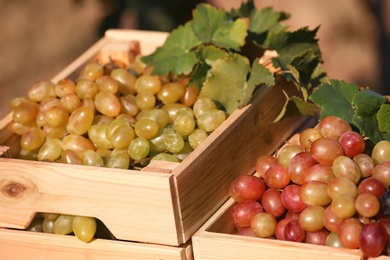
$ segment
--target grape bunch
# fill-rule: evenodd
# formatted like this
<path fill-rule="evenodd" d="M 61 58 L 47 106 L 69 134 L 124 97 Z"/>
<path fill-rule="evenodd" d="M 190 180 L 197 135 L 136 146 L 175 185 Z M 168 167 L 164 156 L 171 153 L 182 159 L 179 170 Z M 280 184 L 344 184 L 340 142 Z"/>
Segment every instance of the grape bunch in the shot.
<path fill-rule="evenodd" d="M 365 256 L 376 257 L 382 254 L 387 254 L 390 235 L 390 142 L 384 140 L 370 146 L 369 138 L 365 138 L 357 132 L 343 119 L 333 116 L 325 116 L 315 127 L 307 128 L 300 133 L 297 143 L 287 143 L 274 155 L 260 155 L 254 163 L 256 171 L 253 175 L 241 176 L 232 182 L 229 188 L 229 194 L 235 202 L 231 214 L 238 235 L 251 236 L 353 249 L 360 249 Z"/>
<path fill-rule="evenodd" d="M 45 80 L 35 83 L 28 91 L 28 96 L 15 98 L 10 104 L 12 111 L 11 131 L 21 136 L 19 158 L 23 159 L 101 167 L 140 170 L 152 160 L 162 160 L 176 162 L 181 162 L 225 120 L 227 115 L 212 99 L 205 96 L 199 96 L 199 91 L 197 87 L 188 86 L 188 78 L 155 76 L 150 73 L 151 69 L 145 66 L 138 57 L 129 68 L 113 63 L 103 65 L 95 61 L 88 62 L 82 69 L 78 78 L 74 80 L 67 78 L 55 83 Z M 29 230 L 60 234 L 75 234 L 81 241 L 88 242 L 93 238 L 96 231 L 96 219 L 89 217 L 41 213 L 36 216 Z"/>
<path fill-rule="evenodd" d="M 180 162 L 226 119 L 227 115 L 212 99 L 205 96 L 199 97 L 199 89 L 188 85 L 188 77 L 179 77 L 155 76 L 151 74 L 151 69 L 147 67 L 138 59 L 128 68 L 113 63 L 103 65 L 94 61 L 87 63 L 76 80 L 67 78 L 55 83 L 44 80 L 33 85 L 28 91 L 28 97 L 19 97 L 12 100 L 10 104 L 13 116 L 10 125 L 13 132 L 21 136 L 20 147 L 20 158 L 43 161 L 127 169 L 139 169 L 147 165 L 150 160 L 162 160 Z"/>

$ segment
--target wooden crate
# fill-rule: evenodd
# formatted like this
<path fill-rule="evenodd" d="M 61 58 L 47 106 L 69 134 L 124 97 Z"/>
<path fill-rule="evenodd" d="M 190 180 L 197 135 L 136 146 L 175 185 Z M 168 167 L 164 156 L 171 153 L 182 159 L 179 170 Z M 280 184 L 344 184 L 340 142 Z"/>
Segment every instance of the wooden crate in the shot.
<path fill-rule="evenodd" d="M 255 92 L 252 102 L 243 108 L 237 110 L 197 148 L 182 163 L 167 163 L 159 162 L 150 166 L 144 171 L 126 170 L 74 165 L 62 165 L 54 163 L 31 161 L 9 158 L 0 158 L 0 227 L 23 229 L 27 227 L 37 212 L 61 213 L 96 217 L 104 223 L 117 239 L 177 246 L 185 243 L 228 198 L 227 187 L 233 179 L 254 169 L 254 158 L 261 154 L 268 154 L 273 152 L 283 139 L 287 139 L 307 118 L 301 117 L 289 118 L 274 124 L 270 123 L 282 109 L 286 98 L 282 89 L 291 94 L 297 92 L 296 88 L 283 83 L 271 88 L 261 87 Z M 163 33 L 129 30 L 109 30 L 103 38 L 51 80 L 55 82 L 67 77 L 73 78 L 87 61 L 98 59 L 106 59 L 113 53 L 116 59 L 127 60 L 133 47 L 140 48 L 142 54 L 149 54 L 164 42 L 167 34 Z M 12 147 L 8 154 L 12 157 L 18 150 L 18 138 L 9 131 L 9 123 L 12 118 L 11 113 L 0 122 L 0 144 Z"/>
<path fill-rule="evenodd" d="M 360 250 L 347 249 L 293 242 L 253 237 L 248 237 L 235 235 L 236 230 L 231 215 L 231 210 L 236 202 L 230 197 L 205 224 L 196 232 L 192 238 L 193 255 L 195 260 L 225 260 L 229 259 L 252 260 L 293 260 L 297 259 L 336 260 L 390 260 L 389 256 L 382 256 L 375 258 L 368 258 L 364 257 Z M 297 144 L 298 135 L 294 135 L 290 141 Z"/>
<path fill-rule="evenodd" d="M 66 259 L 79 260 L 83 259 L 104 260 L 108 259 L 117 260 L 125 259 L 152 260 L 193 260 L 191 243 L 189 242 L 178 247 L 121 241 L 116 241 L 101 239 L 97 239 L 89 243 L 83 243 L 73 236 L 67 236 L 5 229 L 0 229 L 0 251 L 1 259 L 14 260 L 27 259 L 32 260 L 51 259 L 49 260 L 62 259 Z"/>

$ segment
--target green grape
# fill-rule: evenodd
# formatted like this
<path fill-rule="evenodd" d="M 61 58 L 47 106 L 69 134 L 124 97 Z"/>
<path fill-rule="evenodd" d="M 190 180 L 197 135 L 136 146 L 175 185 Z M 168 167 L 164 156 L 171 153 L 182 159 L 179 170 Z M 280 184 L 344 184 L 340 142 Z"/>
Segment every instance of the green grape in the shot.
<path fill-rule="evenodd" d="M 134 117 L 128 114 L 123 113 L 119 115 L 114 119 L 118 120 L 122 120 L 122 119 L 128 122 L 129 125 L 135 125 L 135 124 L 137 121 Z"/>
<path fill-rule="evenodd" d="M 62 97 L 68 94 L 74 94 L 76 89 L 76 87 L 74 81 L 70 79 L 63 79 L 59 81 L 58 81 L 55 87 L 55 92 L 57 96 L 61 98 Z"/>
<path fill-rule="evenodd" d="M 69 149 L 64 149 L 61 155 L 61 163 L 68 164 L 83 165 L 81 157 L 74 151 Z"/>
<path fill-rule="evenodd" d="M 46 98 L 39 103 L 39 111 L 44 114 L 46 114 L 49 109 L 55 106 L 61 106 L 61 101 L 58 99 L 54 97 L 50 97 Z"/>
<path fill-rule="evenodd" d="M 53 162 L 60 158 L 62 153 L 62 142 L 61 140 L 56 138 L 57 139 L 47 139 L 40 148 L 38 153 L 37 158 L 40 161 L 51 161 Z"/>
<path fill-rule="evenodd" d="M 136 92 L 135 87 L 136 77 L 125 69 L 121 68 L 116 68 L 111 71 L 110 76 L 115 79 L 118 83 L 119 88 L 118 91 L 122 94 L 124 95 L 129 94 L 135 94 Z"/>
<path fill-rule="evenodd" d="M 157 153 L 162 152 L 166 150 L 164 142 L 164 139 L 166 134 L 175 131 L 171 128 L 160 128 L 157 133 L 156 136 L 150 139 L 148 139 L 150 146 L 150 152 L 153 153 Z"/>
<path fill-rule="evenodd" d="M 38 82 L 29 88 L 28 93 L 28 97 L 33 101 L 41 102 L 42 101 L 47 98 L 56 98 L 57 96 L 55 90 L 56 85 L 53 83 L 49 81 L 44 80 Z"/>
<path fill-rule="evenodd" d="M 134 129 L 135 133 L 138 137 L 142 137 L 146 139 L 150 139 L 157 135 L 157 131 L 158 133 L 159 128 L 158 124 L 154 121 L 149 119 L 140 119 L 135 125 Z"/>
<path fill-rule="evenodd" d="M 162 101 L 165 104 L 174 103 L 180 100 L 184 95 L 186 91 L 186 87 L 182 84 L 179 82 L 171 82 L 163 85 L 160 91 L 159 91 L 157 95 L 158 99 Z"/>
<path fill-rule="evenodd" d="M 198 117 L 197 122 L 197 126 L 207 132 L 211 132 L 213 131 L 226 120 L 226 116 L 224 112 L 221 110 L 214 109 L 212 110 L 206 111 Z"/>
<path fill-rule="evenodd" d="M 201 96 L 203 97 L 199 97 L 193 106 L 193 111 L 196 118 L 198 118 L 205 112 L 211 110 L 217 109 L 215 102 L 210 98 L 206 96 Z"/>
<path fill-rule="evenodd" d="M 188 137 L 189 143 L 193 149 L 194 149 L 200 145 L 208 136 L 207 132 L 201 129 L 195 129 Z"/>
<path fill-rule="evenodd" d="M 174 122 L 174 126 L 178 134 L 179 133 L 181 135 L 188 135 L 192 133 L 195 129 L 196 125 L 195 120 L 193 116 L 180 116 L 176 115 Z"/>
<path fill-rule="evenodd" d="M 143 159 L 147 157 L 150 151 L 150 146 L 148 140 L 144 138 L 140 137 L 136 137 L 136 138 L 132 140 L 128 148 L 128 153 L 131 159 L 138 160 L 139 160 Z"/>
<path fill-rule="evenodd" d="M 119 115 L 121 111 L 121 105 L 116 95 L 108 91 L 101 91 L 96 94 L 96 96 L 94 102 L 95 106 L 98 111 L 104 115 L 112 117 L 115 117 Z"/>
<path fill-rule="evenodd" d="M 113 94 L 117 93 L 118 89 L 119 89 L 118 82 L 110 76 L 108 75 L 103 75 L 96 79 L 95 83 L 97 84 L 98 90 L 99 91 L 107 91 Z"/>
<path fill-rule="evenodd" d="M 104 163 L 105 166 L 107 163 L 107 162 L 111 156 L 112 150 L 104 148 L 98 148 L 97 147 L 96 152 L 102 159 Z"/>
<path fill-rule="evenodd" d="M 115 120 L 114 119 L 114 118 L 109 116 L 103 115 L 95 115 L 94 118 L 92 125 L 108 125 Z"/>
<path fill-rule="evenodd" d="M 94 99 L 92 98 L 86 97 L 88 98 L 84 98 L 81 102 L 81 106 L 83 107 L 87 107 L 91 109 L 95 114 L 96 110 L 94 102 Z"/>
<path fill-rule="evenodd" d="M 37 127 L 31 127 L 23 134 L 20 141 L 21 147 L 22 149 L 30 151 L 37 149 L 41 147 L 45 140 L 44 134 L 43 133 L 41 129 Z"/>
<path fill-rule="evenodd" d="M 82 163 L 83 165 L 94 166 L 98 166 L 100 167 L 105 165 L 103 160 L 99 154 L 95 151 L 91 150 L 87 150 L 83 152 L 82 157 Z"/>
<path fill-rule="evenodd" d="M 166 110 L 162 109 L 158 109 L 154 108 L 156 109 L 148 109 L 140 111 L 140 113 L 136 116 L 136 120 L 138 121 L 142 119 L 149 119 L 156 122 L 158 124 L 159 128 L 164 128 L 170 121 L 170 116 L 168 112 Z"/>
<path fill-rule="evenodd" d="M 55 221 L 53 227 L 53 233 L 58 234 L 65 235 L 69 234 L 73 232 L 73 222 L 74 216 L 70 215 L 63 215 L 61 214 Z"/>
<path fill-rule="evenodd" d="M 53 106 L 46 112 L 45 116 L 45 120 L 46 124 L 51 126 L 56 127 L 63 125 L 67 123 L 69 118 L 69 114 L 67 110 L 61 106 Z"/>
<path fill-rule="evenodd" d="M 90 108 L 83 106 L 81 106 L 70 114 L 68 123 L 66 128 L 69 133 L 71 134 L 78 135 L 82 135 L 86 133 L 91 126 L 93 122 L 94 117 L 94 113 Z"/>
<path fill-rule="evenodd" d="M 146 92 L 140 92 L 136 97 L 135 102 L 139 109 L 141 110 L 152 109 L 156 104 L 156 99 L 154 95 L 150 93 Z"/>
<path fill-rule="evenodd" d="M 87 79 L 93 81 L 100 77 L 104 74 L 104 68 L 100 63 L 96 62 L 88 62 L 90 63 L 86 64 L 80 73 L 79 79 Z"/>
<path fill-rule="evenodd" d="M 92 142 L 83 136 L 75 135 L 71 134 L 66 136 L 63 139 L 63 150 L 68 150 L 66 149 L 72 150 L 81 158 L 84 151 L 89 150 L 95 150 L 95 148 Z"/>
<path fill-rule="evenodd" d="M 31 101 L 27 101 L 25 102 L 21 102 L 20 104 L 13 108 L 13 112 L 12 116 L 14 121 L 22 124 L 26 124 L 34 121 L 39 111 L 36 103 Z"/>
<path fill-rule="evenodd" d="M 108 140 L 107 134 L 109 127 L 109 125 L 101 124 L 103 125 L 93 125 L 89 128 L 88 132 L 88 136 L 90 140 L 94 145 L 95 146 L 99 148 L 113 149 L 115 147 L 114 146 L 109 138 Z"/>
<path fill-rule="evenodd" d="M 134 139 L 135 135 L 134 131 L 132 127 L 128 125 L 123 125 L 116 128 L 111 137 L 111 142 L 115 148 L 123 149 L 128 147 L 128 146 L 133 139 Z"/>
<path fill-rule="evenodd" d="M 37 157 L 39 149 L 29 151 L 27 150 L 21 149 L 19 153 L 19 157 L 18 157 L 19 159 L 30 160 L 34 160 L 34 161 L 38 160 Z"/>
<path fill-rule="evenodd" d="M 56 127 L 55 126 L 45 125 L 42 129 L 44 136 L 48 139 L 52 139 L 56 138 L 60 139 L 64 137 L 68 132 L 65 125 L 60 126 Z"/>
<path fill-rule="evenodd" d="M 32 102 L 29 98 L 25 97 L 17 97 L 15 98 L 14 98 L 10 101 L 9 106 L 12 111 L 15 107 L 24 102 Z M 33 103 L 35 103 L 34 100 Z"/>
<path fill-rule="evenodd" d="M 170 154 L 164 153 L 160 153 L 156 155 L 150 160 L 153 160 L 168 161 L 173 162 L 179 162 L 179 159 L 176 157 Z"/>
<path fill-rule="evenodd" d="M 181 161 L 182 161 L 194 150 L 189 143 L 190 142 L 184 142 L 184 146 L 182 150 L 179 152 L 174 154 L 172 154 L 176 157 Z"/>
<path fill-rule="evenodd" d="M 141 92 L 145 93 L 149 93 L 154 95 L 158 93 L 161 89 L 162 88 L 162 84 L 160 80 L 157 76 L 149 75 L 140 75 L 142 76 L 138 77 L 135 83 L 135 88 L 138 93 L 142 93 Z"/>
<path fill-rule="evenodd" d="M 79 97 L 74 93 L 70 93 L 66 94 L 60 98 L 60 103 L 62 107 L 66 109 L 69 113 L 71 113 L 75 110 L 80 107 L 81 103 L 81 101 Z"/>
<path fill-rule="evenodd" d="M 60 215 L 61 214 L 51 213 L 42 213 L 43 218 L 47 220 L 50 220 L 55 221 Z"/>
<path fill-rule="evenodd" d="M 44 233 L 54 233 L 54 228 L 55 220 L 50 220 L 45 218 L 42 223 L 42 229 Z"/>
<path fill-rule="evenodd" d="M 121 106 L 121 112 L 129 115 L 134 116 L 138 115 L 139 109 L 135 101 L 135 96 L 131 94 L 130 94 L 119 97 L 119 101 Z"/>
<path fill-rule="evenodd" d="M 130 158 L 127 152 L 127 150 L 114 149 L 111 154 L 111 155 L 106 164 L 106 165 L 108 168 L 112 168 L 129 169 L 130 165 Z"/>
<path fill-rule="evenodd" d="M 15 133 L 19 135 L 23 135 L 26 131 L 32 127 L 38 127 L 38 126 L 35 122 L 31 122 L 24 124 L 13 121 L 11 121 L 9 125 L 11 130 Z"/>
<path fill-rule="evenodd" d="M 72 229 L 76 237 L 80 240 L 84 242 L 88 242 L 92 240 L 96 232 L 97 227 L 95 218 L 89 217 L 79 216 L 75 216 L 73 220 Z"/>
<path fill-rule="evenodd" d="M 45 114 L 40 111 L 39 111 L 36 116 L 35 120 L 35 124 L 40 127 L 42 127 L 46 125 Z"/>
<path fill-rule="evenodd" d="M 108 139 L 111 140 L 113 134 L 117 128 L 124 125 L 128 126 L 130 125 L 126 118 L 122 117 L 117 117 L 108 125 L 107 132 L 106 134 Z"/>
<path fill-rule="evenodd" d="M 194 118 L 194 114 L 192 109 L 188 107 L 184 107 L 182 108 L 181 108 L 177 111 L 175 115 L 175 120 L 178 117 L 186 116 Z"/>
<path fill-rule="evenodd" d="M 172 153 L 177 153 L 181 151 L 184 147 L 184 141 L 183 137 L 179 134 L 175 132 L 165 134 L 164 143 L 166 150 Z"/>
<path fill-rule="evenodd" d="M 78 97 L 82 100 L 86 98 L 90 98 L 94 99 L 97 93 L 98 93 L 98 89 L 97 86 L 94 81 L 87 79 L 81 79 L 77 81 L 76 86 L 76 93 Z"/>
<path fill-rule="evenodd" d="M 186 108 L 186 106 L 182 104 L 178 103 L 168 103 L 170 104 L 166 104 L 161 108 L 166 111 L 167 111 L 170 117 L 170 122 L 173 122 L 175 118 L 177 111 L 178 111 L 183 108 Z"/>

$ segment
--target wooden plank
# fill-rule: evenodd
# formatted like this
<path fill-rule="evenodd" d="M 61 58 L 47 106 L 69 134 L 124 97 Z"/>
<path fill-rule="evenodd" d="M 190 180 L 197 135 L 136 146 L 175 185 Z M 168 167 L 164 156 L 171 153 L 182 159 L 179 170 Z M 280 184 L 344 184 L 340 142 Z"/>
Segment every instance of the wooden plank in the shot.
<path fill-rule="evenodd" d="M 193 260 L 191 243 L 178 247 L 142 243 L 97 239 L 87 243 L 83 243 L 73 236 L 69 236 L 22 231 L 2 229 L 0 227 L 0 251 L 2 259 L 13 260 L 27 259 L 32 260 L 49 259 L 53 260 L 58 259 L 65 259 L 80 260 L 84 259 L 103 260 L 110 259 L 117 260 L 128 259 L 151 260 Z"/>
<path fill-rule="evenodd" d="M 154 242 L 173 245 L 183 243 L 178 240 L 177 220 L 175 190 L 174 179 L 172 175 L 164 173 L 144 173 L 136 171 L 87 166 L 70 165 L 0 158 L 0 212 L 0 227 L 26 228 L 34 216 L 36 212 L 64 213 L 65 214 L 91 216 L 100 219 L 117 238 L 145 242 L 149 242 L 150 238 L 155 237 Z"/>

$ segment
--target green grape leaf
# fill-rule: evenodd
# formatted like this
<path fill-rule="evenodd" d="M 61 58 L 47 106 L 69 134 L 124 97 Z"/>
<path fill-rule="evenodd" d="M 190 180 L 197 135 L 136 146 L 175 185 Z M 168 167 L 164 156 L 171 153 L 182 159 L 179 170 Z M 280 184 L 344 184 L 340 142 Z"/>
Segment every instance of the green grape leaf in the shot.
<path fill-rule="evenodd" d="M 390 134 L 390 105 L 388 104 L 382 104 L 377 114 L 377 118 L 379 125 L 379 130 L 382 132 L 386 132 L 386 133 Z"/>
<path fill-rule="evenodd" d="M 245 39 L 247 35 L 248 25 L 247 19 L 239 18 L 233 21 L 226 11 L 222 9 L 218 9 L 208 4 L 200 4 L 193 12 L 192 28 L 196 36 L 204 43 L 211 43 L 217 46 L 228 49 L 232 49 L 239 52 L 240 47 L 245 44 Z"/>
<path fill-rule="evenodd" d="M 305 116 L 313 116 L 317 113 L 318 108 L 315 104 L 309 103 L 300 98 L 296 96 L 293 96 L 289 98 L 287 94 L 284 92 L 286 96 L 287 100 L 281 112 L 275 119 L 273 122 L 277 122 L 286 117 L 290 117 L 302 115 Z"/>
<path fill-rule="evenodd" d="M 166 75 L 170 72 L 174 73 L 175 75 L 182 74 L 186 75 L 190 73 L 195 65 L 198 61 L 196 57 L 194 48 L 201 43 L 194 34 L 191 28 L 191 23 L 189 22 L 184 25 L 185 26 L 180 26 L 174 30 L 170 33 L 162 47 L 158 48 L 152 55 L 151 57 L 146 56 L 143 61 L 154 66 L 153 74 L 158 75 Z"/>
<path fill-rule="evenodd" d="M 249 17 L 252 11 L 256 9 L 255 5 L 253 0 L 248 0 L 250 1 L 243 1 L 239 7 L 237 8 L 232 8 L 229 12 L 228 14 L 233 18 L 245 17 Z"/>
<path fill-rule="evenodd" d="M 344 119 L 348 122 L 352 122 L 352 118 L 354 113 L 354 109 L 352 101 L 354 95 L 358 93 L 359 89 L 357 85 L 353 83 L 347 83 L 343 81 L 335 80 L 330 80 L 329 83 L 324 83 L 319 86 L 309 97 L 310 101 L 311 100 L 320 107 L 320 119 L 326 116 L 331 115 L 337 116 Z"/>
<path fill-rule="evenodd" d="M 310 50 L 315 54 L 320 57 L 320 52 L 318 44 L 318 41 L 315 36 L 318 30 L 318 26 L 315 30 L 310 30 L 306 27 L 297 30 L 292 32 L 288 31 L 278 32 L 271 32 L 269 39 L 269 48 L 273 50 L 277 51 L 278 55 L 282 57 L 287 63 L 291 63 L 296 57 L 302 56 L 302 54 L 307 52 Z"/>
<path fill-rule="evenodd" d="M 247 35 L 248 21 L 244 18 L 240 18 L 232 22 L 226 22 L 217 30 L 215 32 L 212 38 L 212 43 L 217 46 L 229 49 L 232 49 L 239 52 L 241 46 L 245 45 L 245 39 Z"/>
<path fill-rule="evenodd" d="M 260 34 L 265 33 L 269 31 L 279 31 L 284 30 L 288 27 L 280 23 L 280 21 L 288 19 L 290 15 L 286 13 L 282 12 L 277 12 L 271 7 L 266 7 L 262 9 L 257 9 L 253 10 L 250 14 L 250 20 L 249 31 L 253 33 Z"/>
<path fill-rule="evenodd" d="M 218 9 L 213 6 L 209 4 L 199 4 L 193 12 L 192 28 L 194 32 L 198 39 L 204 43 L 209 43 L 211 42 L 215 32 L 224 25 L 225 22 L 228 18 L 226 11 L 222 9 Z"/>
<path fill-rule="evenodd" d="M 246 57 L 236 54 L 235 54 L 226 58 L 218 60 L 214 62 L 207 78 L 199 95 L 205 95 L 222 104 L 228 114 L 231 114 L 234 110 L 247 104 L 248 103 L 256 85 L 260 82 L 261 77 L 258 75 L 252 77 L 254 78 L 249 77 L 249 82 L 247 82 L 247 77 L 251 70 L 249 61 Z M 259 64 L 253 69 L 260 73 L 264 73 L 267 83 L 270 83 L 269 76 L 270 73 L 263 65 Z"/>
<path fill-rule="evenodd" d="M 355 107 L 355 113 L 352 119 L 352 123 L 359 129 L 360 133 L 368 137 L 375 143 L 382 139 L 380 131 L 378 125 L 377 114 L 381 106 L 386 102 L 386 98 L 371 90 L 364 89 L 360 91 L 354 96 L 352 101 Z"/>
<path fill-rule="evenodd" d="M 201 89 L 206 79 L 208 73 L 211 68 L 211 66 L 203 62 L 198 64 L 197 64 L 192 73 L 190 77 L 188 85 L 191 86 L 195 86 L 199 88 L 197 89 Z"/>
<path fill-rule="evenodd" d="M 214 61 L 218 59 L 223 58 L 228 56 L 228 53 L 224 50 L 220 48 L 216 47 L 212 45 L 202 45 L 197 49 L 196 54 L 197 58 L 202 61 L 211 66 Z"/>

